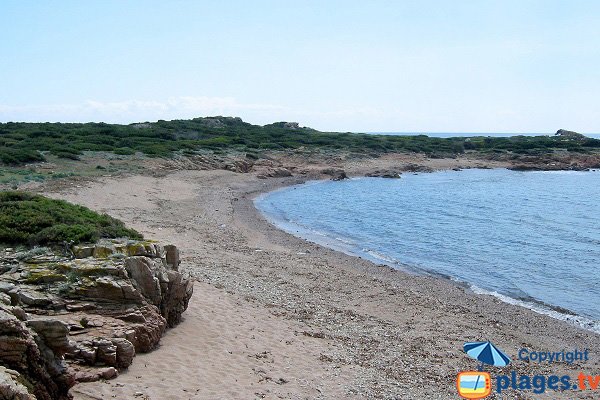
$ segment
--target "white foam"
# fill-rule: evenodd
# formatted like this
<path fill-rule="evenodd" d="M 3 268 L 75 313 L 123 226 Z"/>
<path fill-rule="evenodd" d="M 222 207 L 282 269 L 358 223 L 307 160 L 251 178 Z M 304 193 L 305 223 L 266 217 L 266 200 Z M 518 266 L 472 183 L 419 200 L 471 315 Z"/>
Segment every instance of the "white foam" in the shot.
<path fill-rule="evenodd" d="M 470 289 L 476 294 L 493 296 L 506 303 L 523 307 L 531 310 L 537 313 L 549 316 L 556 319 L 567 322 L 593 332 L 600 333 L 600 321 L 593 320 L 588 318 L 572 314 L 564 313 L 555 310 L 549 307 L 536 303 L 517 299 L 501 294 L 495 291 L 491 291 L 483 289 L 474 285 L 470 285 Z"/>

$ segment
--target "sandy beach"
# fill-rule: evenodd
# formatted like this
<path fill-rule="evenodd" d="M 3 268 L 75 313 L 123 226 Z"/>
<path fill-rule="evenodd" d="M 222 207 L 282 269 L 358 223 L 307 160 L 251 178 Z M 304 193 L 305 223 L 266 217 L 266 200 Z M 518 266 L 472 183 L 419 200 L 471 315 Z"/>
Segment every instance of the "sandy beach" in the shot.
<path fill-rule="evenodd" d="M 521 307 L 506 304 L 493 297 L 475 294 L 445 279 L 412 275 L 312 244 L 274 228 L 255 210 L 252 200 L 261 193 L 308 179 L 310 174 L 281 178 L 258 179 L 256 173 L 238 173 L 221 170 L 171 170 L 139 175 L 109 177 L 45 188 L 43 192 L 117 217 L 149 238 L 177 245 L 181 251 L 183 268 L 196 278 L 195 291 L 182 323 L 165 334 L 158 349 L 148 354 L 138 354 L 130 367 L 113 380 L 77 385 L 72 390 L 75 399 L 387 399 L 456 399 L 455 378 L 459 371 L 476 369 L 477 363 L 465 355 L 461 348 L 465 341 L 490 340 L 515 358 L 520 347 L 540 351 L 560 351 L 564 349 L 591 349 L 589 362 L 546 364 L 527 363 L 517 360 L 501 373 L 570 375 L 576 377 L 580 370 L 590 375 L 600 375 L 599 354 L 600 336 Z M 502 398 L 595 398 L 592 391 L 531 395 L 526 392 L 505 391 Z M 438 169 L 480 165 L 475 160 L 431 160 L 431 168 Z M 344 167 L 351 175 L 374 165 L 345 163 Z M 493 375 L 501 370 L 488 369 Z"/>

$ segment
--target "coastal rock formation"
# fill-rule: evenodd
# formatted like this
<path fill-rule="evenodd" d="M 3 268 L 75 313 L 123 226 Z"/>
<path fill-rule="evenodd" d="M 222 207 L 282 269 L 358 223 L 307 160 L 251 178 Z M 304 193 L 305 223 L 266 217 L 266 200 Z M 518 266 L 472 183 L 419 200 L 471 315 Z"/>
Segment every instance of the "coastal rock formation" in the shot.
<path fill-rule="evenodd" d="M 393 169 L 386 169 L 382 170 L 376 170 L 369 172 L 364 175 L 367 177 L 372 177 L 391 178 L 400 178 L 401 176 L 401 172 L 397 170 Z"/>
<path fill-rule="evenodd" d="M 596 169 L 600 168 L 600 159 L 597 155 L 589 154 L 581 154 L 577 155 L 566 153 L 564 154 L 555 154 L 536 156 L 521 156 L 509 169 L 521 171 L 555 171 L 562 170 L 585 171 L 591 169 Z"/>
<path fill-rule="evenodd" d="M 264 172 L 256 176 L 260 179 L 265 179 L 269 177 L 273 177 L 277 178 L 284 177 L 288 177 L 292 176 L 292 172 L 287 168 L 281 167 L 268 167 Z"/>
<path fill-rule="evenodd" d="M 102 240 L 95 244 L 75 246 L 64 254 L 42 247 L 21 253 L 9 248 L 0 254 L 0 362 L 5 368 L 0 371 L 0 395 L 12 399 L 66 399 L 69 388 L 77 381 L 90 381 L 115 377 L 119 370 L 129 366 L 137 352 L 147 352 L 156 347 L 166 327 L 175 326 L 181 319 L 193 291 L 192 280 L 179 271 L 179 252 L 175 246 L 164 246 L 148 241 Z"/>
<path fill-rule="evenodd" d="M 584 135 L 577 132 L 565 130 L 564 129 L 560 129 L 556 132 L 555 136 L 561 136 L 561 137 L 570 139 L 575 140 L 584 140 L 588 138 Z"/>
<path fill-rule="evenodd" d="M 344 169 L 338 168 L 326 168 L 321 171 L 322 174 L 327 175 L 331 177 L 331 180 L 338 181 L 346 179 L 348 179 L 348 177 Z"/>

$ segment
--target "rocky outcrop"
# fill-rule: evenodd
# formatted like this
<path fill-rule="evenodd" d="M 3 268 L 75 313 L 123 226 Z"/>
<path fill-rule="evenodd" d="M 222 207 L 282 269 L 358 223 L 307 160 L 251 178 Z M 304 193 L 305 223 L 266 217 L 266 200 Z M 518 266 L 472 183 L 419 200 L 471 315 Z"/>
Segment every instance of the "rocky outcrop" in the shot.
<path fill-rule="evenodd" d="M 585 171 L 592 169 L 596 169 L 600 168 L 600 156 L 593 154 L 572 154 L 564 152 L 566 154 L 555 154 L 536 156 L 522 156 L 517 159 L 512 161 L 512 164 L 509 169 L 520 171 L 557 171 L 562 170 Z"/>
<path fill-rule="evenodd" d="M 0 361 L 3 367 L 0 371 L 0 394 L 7 399 L 38 399 L 42 400 L 59 399 L 69 399 L 68 390 L 75 383 L 73 375 L 68 370 L 63 356 L 68 349 L 68 329 L 59 321 L 47 321 L 37 320 L 24 322 L 13 312 L 15 307 L 3 304 L 0 308 Z"/>
<path fill-rule="evenodd" d="M 384 169 L 382 170 L 377 170 L 371 171 L 365 174 L 366 177 L 372 177 L 391 178 L 400 178 L 401 176 L 401 172 L 393 169 Z"/>
<path fill-rule="evenodd" d="M 348 179 L 348 177 L 344 169 L 338 168 L 327 168 L 322 170 L 321 169 L 321 174 L 330 176 L 331 180 L 338 181 Z"/>
<path fill-rule="evenodd" d="M 560 129 L 556 132 L 555 136 L 559 136 L 568 139 L 581 141 L 582 140 L 586 140 L 587 138 L 586 136 L 577 132 L 561 129 Z"/>
<path fill-rule="evenodd" d="M 269 167 L 264 171 L 256 176 L 260 179 L 265 179 L 271 177 L 277 178 L 284 177 L 288 177 L 292 176 L 292 172 L 287 168 L 281 167 Z"/>
<path fill-rule="evenodd" d="M 145 241 L 103 240 L 93 245 L 74 246 L 66 255 L 49 249 L 34 249 L 23 253 L 7 248 L 0 256 L 0 363 L 6 368 L 0 372 L 0 396 L 10 392 L 2 398 L 32 398 L 19 396 L 32 395 L 39 399 L 58 399 L 67 398 L 68 389 L 77 381 L 83 382 L 113 377 L 132 363 L 136 353 L 150 351 L 157 345 L 166 328 L 174 326 L 180 321 L 193 291 L 192 280 L 179 270 L 179 252 L 175 246 L 162 246 L 157 243 Z"/>

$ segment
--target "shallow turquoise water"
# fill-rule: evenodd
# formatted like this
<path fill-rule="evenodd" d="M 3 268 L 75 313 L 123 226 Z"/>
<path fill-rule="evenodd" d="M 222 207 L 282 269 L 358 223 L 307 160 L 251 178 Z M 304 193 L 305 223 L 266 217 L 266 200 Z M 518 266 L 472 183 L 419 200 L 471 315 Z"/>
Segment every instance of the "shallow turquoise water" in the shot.
<path fill-rule="evenodd" d="M 272 222 L 291 233 L 328 246 L 400 268 L 421 273 L 439 274 L 470 285 L 477 291 L 494 294 L 506 301 L 518 303 L 549 314 L 577 322 L 599 331 L 600 309 L 600 172 L 518 172 L 501 169 L 491 170 L 473 170 L 402 175 L 401 179 L 362 178 L 336 182 L 314 182 L 269 193 L 256 200 L 256 205 Z M 564 314 L 576 314 L 584 318 L 569 317 Z"/>

